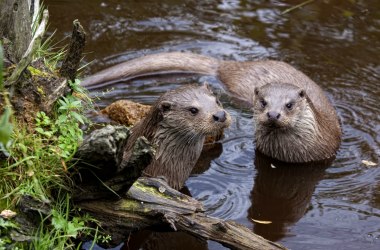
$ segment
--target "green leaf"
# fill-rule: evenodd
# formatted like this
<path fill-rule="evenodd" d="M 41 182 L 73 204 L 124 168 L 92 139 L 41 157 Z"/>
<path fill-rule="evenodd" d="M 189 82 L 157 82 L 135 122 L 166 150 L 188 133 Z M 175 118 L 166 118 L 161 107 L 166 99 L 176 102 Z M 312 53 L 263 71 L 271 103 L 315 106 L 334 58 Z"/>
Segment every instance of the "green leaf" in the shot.
<path fill-rule="evenodd" d="M 10 141 L 13 129 L 13 127 L 11 123 L 9 122 L 11 114 L 11 110 L 8 106 L 4 109 L 4 113 L 0 116 L 0 143 L 1 143 L 5 146 L 3 147 L 7 147 L 9 141 Z"/>
<path fill-rule="evenodd" d="M 84 121 L 82 116 L 75 112 L 71 112 L 70 114 L 78 121 L 82 124 L 84 124 Z"/>
<path fill-rule="evenodd" d="M 81 101 L 79 100 L 75 101 L 73 101 L 71 105 L 76 107 L 80 107 L 81 105 Z"/>
<path fill-rule="evenodd" d="M 52 210 L 52 214 L 53 216 L 52 220 L 52 224 L 56 230 L 62 230 L 66 227 L 67 223 L 67 222 L 63 216 L 56 211 L 54 210 Z"/>
<path fill-rule="evenodd" d="M 45 137 L 50 138 L 52 137 L 54 133 L 53 131 L 45 130 L 42 128 L 38 127 L 34 129 L 36 130 L 34 131 L 36 131 L 41 134 L 47 136 Z"/>
<path fill-rule="evenodd" d="M 58 118 L 58 123 L 62 124 L 66 122 L 67 120 L 67 116 L 65 115 L 60 115 Z"/>

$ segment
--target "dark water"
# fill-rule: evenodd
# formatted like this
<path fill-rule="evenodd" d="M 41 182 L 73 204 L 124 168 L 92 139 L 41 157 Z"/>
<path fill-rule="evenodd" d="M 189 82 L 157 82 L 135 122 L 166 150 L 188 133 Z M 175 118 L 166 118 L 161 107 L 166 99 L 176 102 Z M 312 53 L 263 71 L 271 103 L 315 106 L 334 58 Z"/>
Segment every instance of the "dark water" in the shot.
<path fill-rule="evenodd" d="M 51 15 L 50 30 L 57 29 L 57 37 L 70 36 L 72 20 L 78 18 L 88 32 L 87 61 L 92 61 L 88 73 L 94 72 L 117 63 L 146 54 L 165 51 L 190 51 L 223 59 L 232 59 L 242 61 L 268 58 L 286 61 L 301 70 L 322 86 L 336 107 L 343 126 L 343 142 L 336 158 L 327 169 L 322 167 L 286 168 L 270 168 L 270 163 L 255 153 L 253 139 L 254 130 L 250 113 L 232 104 L 224 93 L 223 98 L 224 105 L 231 114 L 234 120 L 223 141 L 210 155 L 211 161 L 203 157 L 203 164 L 186 183 L 192 195 L 203 202 L 208 214 L 225 219 L 235 220 L 267 238 L 281 243 L 290 249 L 380 249 L 380 4 L 378 0 L 318 0 L 287 14 L 280 14 L 284 10 L 301 2 L 276 0 L 258 1 L 237 0 L 199 1 L 182 0 L 140 1 L 136 0 L 122 1 L 74 0 L 61 1 L 45 0 Z M 101 107 L 119 99 L 127 98 L 146 103 L 152 103 L 161 93 L 187 82 L 198 82 L 209 81 L 215 89 L 221 89 L 216 80 L 210 77 L 195 77 L 170 80 L 142 80 L 116 85 L 106 93 L 99 92 L 101 99 L 96 103 Z M 215 242 L 200 242 L 191 237 L 180 234 L 154 234 L 142 232 L 142 237 L 130 240 L 127 245 L 132 249 L 185 249 L 224 249 Z M 266 225 L 253 222 L 252 218 L 256 220 L 267 220 L 273 223 Z M 367 167 L 361 160 L 373 161 L 377 166 Z M 139 242 L 148 237 L 149 242 Z"/>

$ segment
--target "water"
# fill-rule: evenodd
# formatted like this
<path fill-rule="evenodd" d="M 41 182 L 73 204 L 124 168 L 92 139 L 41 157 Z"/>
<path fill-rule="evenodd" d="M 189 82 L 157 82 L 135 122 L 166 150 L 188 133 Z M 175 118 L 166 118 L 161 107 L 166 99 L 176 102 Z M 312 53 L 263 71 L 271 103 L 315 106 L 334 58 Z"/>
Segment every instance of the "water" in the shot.
<path fill-rule="evenodd" d="M 221 95 L 224 105 L 235 120 L 222 142 L 202 164 L 186 183 L 192 195 L 203 202 L 208 214 L 225 219 L 235 220 L 267 238 L 280 243 L 291 249 L 380 249 L 380 96 L 380 2 L 376 0 L 369 1 L 354 0 L 316 1 L 282 16 L 282 11 L 301 2 L 292 0 L 286 1 L 275 0 L 261 1 L 234 0 L 194 1 L 186 0 L 136 1 L 63 0 L 59 1 L 45 0 L 50 12 L 50 30 L 58 29 L 56 37 L 70 36 L 72 20 L 78 19 L 87 31 L 88 39 L 86 61 L 92 62 L 88 69 L 88 74 L 126 60 L 146 54 L 167 51 L 189 51 L 219 58 L 243 61 L 267 58 L 286 61 L 301 70 L 322 86 L 335 105 L 343 127 L 343 141 L 336 158 L 327 169 L 321 166 L 317 168 L 271 168 L 269 163 L 255 153 L 253 139 L 254 130 L 250 113 L 231 103 L 226 94 Z M 161 94 L 184 83 L 209 81 L 215 89 L 220 89 L 218 82 L 211 77 L 182 77 L 177 79 L 140 80 L 125 84 L 118 84 L 102 95 L 96 105 L 103 107 L 116 100 L 126 98 L 150 104 Z M 205 243 L 180 233 L 160 233 L 142 232 L 124 245 L 124 249 L 182 249 L 185 245 L 189 249 L 224 249 L 216 242 Z M 273 224 L 263 225 L 251 220 L 271 220 Z M 378 163 L 372 167 L 362 164 L 362 159 Z M 96 95 L 105 88 L 92 93 Z M 140 241 L 148 238 L 146 243 Z"/>

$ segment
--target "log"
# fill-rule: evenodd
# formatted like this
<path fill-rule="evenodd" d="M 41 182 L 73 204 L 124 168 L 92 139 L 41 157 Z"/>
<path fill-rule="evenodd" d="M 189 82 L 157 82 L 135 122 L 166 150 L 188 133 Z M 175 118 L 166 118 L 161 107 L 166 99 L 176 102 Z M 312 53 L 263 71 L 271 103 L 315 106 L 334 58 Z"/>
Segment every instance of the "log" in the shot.
<path fill-rule="evenodd" d="M 133 185 L 122 199 L 116 201 L 102 200 L 80 202 L 76 204 L 81 210 L 89 213 L 99 221 L 108 234 L 112 235 L 113 244 L 118 244 L 124 240 L 126 235 L 132 230 L 138 230 L 159 225 L 165 225 L 176 231 L 180 231 L 188 233 L 196 237 L 207 240 L 213 240 L 219 242 L 225 246 L 234 249 L 287 249 L 279 244 L 271 242 L 255 234 L 247 228 L 232 221 L 225 221 L 205 215 L 202 204 L 198 201 L 175 190 L 169 187 L 164 180 L 157 178 L 152 178 L 140 177 Z"/>

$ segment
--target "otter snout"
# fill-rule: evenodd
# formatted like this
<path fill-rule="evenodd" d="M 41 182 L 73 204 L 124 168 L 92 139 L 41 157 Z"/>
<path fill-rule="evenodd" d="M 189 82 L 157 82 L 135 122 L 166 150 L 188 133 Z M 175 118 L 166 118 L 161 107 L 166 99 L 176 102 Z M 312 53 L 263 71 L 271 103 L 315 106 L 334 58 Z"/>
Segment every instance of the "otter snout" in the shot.
<path fill-rule="evenodd" d="M 225 122 L 227 118 L 227 115 L 225 111 L 223 110 L 224 111 L 219 111 L 214 114 L 213 113 L 213 117 L 214 121 L 221 122 Z"/>
<path fill-rule="evenodd" d="M 279 120 L 279 119 L 281 116 L 281 114 L 275 111 L 269 111 L 268 113 L 267 111 L 267 116 L 269 120 Z"/>

